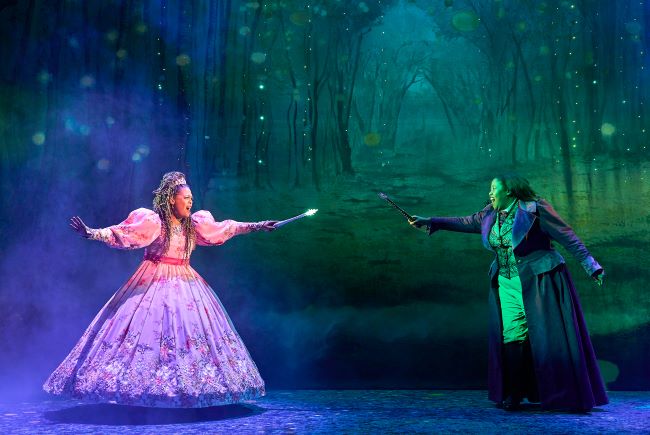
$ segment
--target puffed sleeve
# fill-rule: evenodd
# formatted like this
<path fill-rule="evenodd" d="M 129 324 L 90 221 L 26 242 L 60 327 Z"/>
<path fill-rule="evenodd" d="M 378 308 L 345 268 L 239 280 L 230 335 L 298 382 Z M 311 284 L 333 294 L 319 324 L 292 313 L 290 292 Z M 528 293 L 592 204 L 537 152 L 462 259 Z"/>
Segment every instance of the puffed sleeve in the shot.
<path fill-rule="evenodd" d="M 161 230 L 161 222 L 158 214 L 151 210 L 144 208 L 140 208 L 131 212 L 127 218 L 121 223 L 106 228 L 96 229 L 89 229 L 90 234 L 89 239 L 101 241 L 114 248 L 121 249 L 136 249 L 145 247 L 151 244 L 159 237 Z"/>
<path fill-rule="evenodd" d="M 481 233 L 481 224 L 486 214 L 493 208 L 490 204 L 482 210 L 471 215 L 462 217 L 433 217 L 429 218 L 429 235 L 439 230 L 444 230 L 456 232 L 475 233 Z"/>
<path fill-rule="evenodd" d="M 196 233 L 196 240 L 197 244 L 202 246 L 221 245 L 229 239 L 237 235 L 249 233 L 258 229 L 258 224 L 252 223 L 239 222 L 232 220 L 225 220 L 218 223 L 209 211 L 201 210 L 196 212 L 191 216 Z"/>
<path fill-rule="evenodd" d="M 549 203 L 542 199 L 537 200 L 537 208 L 539 212 L 541 229 L 553 239 L 559 243 L 579 261 L 585 270 L 590 276 L 597 271 L 603 269 L 600 265 L 591 255 L 583 243 L 578 237 L 570 226 L 563 220 Z"/>

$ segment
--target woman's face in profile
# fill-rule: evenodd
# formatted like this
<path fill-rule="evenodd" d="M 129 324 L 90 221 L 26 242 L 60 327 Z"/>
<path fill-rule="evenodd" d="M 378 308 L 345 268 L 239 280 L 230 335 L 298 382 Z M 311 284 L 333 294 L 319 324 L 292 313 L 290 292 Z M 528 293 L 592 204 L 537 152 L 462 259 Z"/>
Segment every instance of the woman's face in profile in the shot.
<path fill-rule="evenodd" d="M 172 209 L 177 218 L 188 218 L 190 215 L 193 202 L 193 199 L 191 191 L 188 187 L 184 187 L 179 190 L 171 200 Z"/>
<path fill-rule="evenodd" d="M 506 190 L 501 181 L 497 179 L 492 179 L 489 195 L 490 201 L 494 209 L 498 210 L 502 210 L 508 207 L 512 201 L 512 197 L 510 196 L 508 191 Z"/>

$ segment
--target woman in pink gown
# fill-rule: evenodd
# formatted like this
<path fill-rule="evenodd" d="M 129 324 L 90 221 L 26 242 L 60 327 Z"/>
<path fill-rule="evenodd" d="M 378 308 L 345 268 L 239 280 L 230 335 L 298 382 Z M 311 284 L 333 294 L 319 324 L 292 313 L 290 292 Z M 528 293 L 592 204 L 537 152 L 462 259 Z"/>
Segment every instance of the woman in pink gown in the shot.
<path fill-rule="evenodd" d="M 71 226 L 83 236 L 119 249 L 145 248 L 143 261 L 136 271 L 99 312 L 70 353 L 45 382 L 44 389 L 50 393 L 95 402 L 104 402 L 138 406 L 195 408 L 235 403 L 265 395 L 264 383 L 256 366 L 213 290 L 189 264 L 190 254 L 196 245 L 220 245 L 234 236 L 260 230 L 271 231 L 275 222 L 243 223 L 230 220 L 216 222 L 209 211 L 199 211 L 190 215 L 193 197 L 182 172 L 171 172 L 164 176 L 154 198 L 154 211 L 143 208 L 135 210 L 120 224 L 101 229 L 90 229 L 77 217 L 72 218 Z"/>

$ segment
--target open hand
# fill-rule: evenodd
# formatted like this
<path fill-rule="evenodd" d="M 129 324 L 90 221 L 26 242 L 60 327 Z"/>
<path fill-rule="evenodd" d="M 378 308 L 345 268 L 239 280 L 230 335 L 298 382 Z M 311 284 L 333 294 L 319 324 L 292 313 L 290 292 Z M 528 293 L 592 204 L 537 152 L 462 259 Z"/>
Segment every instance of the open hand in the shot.
<path fill-rule="evenodd" d="M 89 238 L 90 234 L 89 228 L 85 225 L 81 218 L 77 216 L 75 216 L 70 219 L 70 227 L 75 231 L 81 236 L 85 238 Z"/>

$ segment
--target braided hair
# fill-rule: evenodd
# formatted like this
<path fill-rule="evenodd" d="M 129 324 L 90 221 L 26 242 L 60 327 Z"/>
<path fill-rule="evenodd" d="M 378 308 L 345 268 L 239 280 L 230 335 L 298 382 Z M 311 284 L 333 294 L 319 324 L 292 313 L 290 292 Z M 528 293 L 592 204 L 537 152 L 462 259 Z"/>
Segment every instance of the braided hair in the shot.
<path fill-rule="evenodd" d="M 154 196 L 153 205 L 154 211 L 159 215 L 165 240 L 162 251 L 164 256 L 167 252 L 170 246 L 172 223 L 171 218 L 173 214 L 170 201 L 182 188 L 189 188 L 185 181 L 185 174 L 176 171 L 166 173 L 162 178 L 158 189 L 153 191 Z M 190 217 L 180 219 L 182 228 L 185 235 L 185 247 L 184 258 L 188 260 L 196 239 L 196 233 Z"/>

